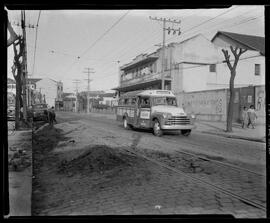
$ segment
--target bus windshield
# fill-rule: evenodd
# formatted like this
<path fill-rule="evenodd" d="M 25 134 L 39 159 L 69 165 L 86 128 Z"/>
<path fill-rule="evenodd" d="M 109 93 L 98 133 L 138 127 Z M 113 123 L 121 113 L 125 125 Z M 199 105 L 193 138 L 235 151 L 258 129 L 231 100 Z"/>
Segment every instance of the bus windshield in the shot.
<path fill-rule="evenodd" d="M 173 106 L 177 106 L 176 98 L 172 97 L 154 97 L 153 99 L 152 97 L 152 102 L 154 106 L 157 105 L 166 105 Z"/>

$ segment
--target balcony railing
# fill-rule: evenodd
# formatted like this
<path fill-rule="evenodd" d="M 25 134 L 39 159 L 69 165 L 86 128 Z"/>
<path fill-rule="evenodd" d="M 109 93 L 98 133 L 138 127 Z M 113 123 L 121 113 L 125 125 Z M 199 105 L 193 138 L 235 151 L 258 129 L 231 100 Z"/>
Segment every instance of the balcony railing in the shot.
<path fill-rule="evenodd" d="M 133 84 L 146 82 L 148 81 L 161 79 L 162 77 L 161 73 L 153 73 L 151 74 L 139 76 L 129 79 L 125 80 L 121 79 L 121 86 L 127 86 Z M 171 78 L 170 73 L 171 72 L 165 72 L 165 76 L 163 77 L 167 78 Z"/>

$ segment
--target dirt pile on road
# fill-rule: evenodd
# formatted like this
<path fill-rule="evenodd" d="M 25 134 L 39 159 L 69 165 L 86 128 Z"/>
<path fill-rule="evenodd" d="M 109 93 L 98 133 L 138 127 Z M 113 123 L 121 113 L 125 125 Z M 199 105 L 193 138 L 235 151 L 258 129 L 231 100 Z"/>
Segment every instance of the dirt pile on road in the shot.
<path fill-rule="evenodd" d="M 85 151 L 80 155 L 68 161 L 66 159 L 62 160 L 62 161 L 58 168 L 60 173 L 65 173 L 72 174 L 80 173 L 82 174 L 86 172 L 102 172 L 113 169 L 117 167 L 121 167 L 130 166 L 130 163 L 124 158 L 128 155 L 122 153 L 118 150 L 114 148 L 111 148 L 105 145 L 95 145 L 84 149 Z"/>

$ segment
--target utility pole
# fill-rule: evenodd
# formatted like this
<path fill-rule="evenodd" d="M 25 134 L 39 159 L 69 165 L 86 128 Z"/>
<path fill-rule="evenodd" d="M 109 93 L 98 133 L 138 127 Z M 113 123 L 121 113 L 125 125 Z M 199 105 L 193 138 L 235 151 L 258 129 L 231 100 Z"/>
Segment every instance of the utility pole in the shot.
<path fill-rule="evenodd" d="M 174 35 L 178 30 L 178 35 L 182 34 L 181 33 L 180 28 L 176 29 L 173 28 L 174 24 L 179 24 L 182 22 L 179 20 L 175 20 L 163 18 L 159 18 L 155 17 L 154 18 L 150 16 L 149 18 L 152 20 L 158 21 L 162 21 L 163 23 L 163 29 L 162 27 L 163 35 L 162 53 L 162 72 L 161 76 L 162 82 L 162 90 L 164 90 L 165 86 L 164 74 L 165 70 L 165 40 L 166 36 L 165 32 L 167 29 L 169 35 L 172 30 Z M 166 28 L 166 23 L 170 23 L 172 25 L 172 29 L 171 27 Z"/>
<path fill-rule="evenodd" d="M 17 22 L 13 22 L 13 25 L 18 26 L 20 26 L 22 29 L 22 35 L 24 48 L 23 51 L 23 75 L 22 82 L 23 88 L 22 86 L 23 100 L 23 117 L 25 121 L 27 117 L 27 111 L 26 113 L 27 107 L 27 106 L 31 105 L 31 89 L 26 85 L 30 86 L 28 84 L 28 80 L 27 61 L 27 53 L 26 34 L 26 28 L 34 29 L 35 27 L 35 25 L 27 24 L 26 26 L 25 10 L 21 10 L 21 23 Z"/>
<path fill-rule="evenodd" d="M 81 81 L 78 79 L 74 79 L 73 82 L 75 84 L 76 88 L 76 100 L 75 109 L 77 113 L 78 110 L 78 85 Z"/>
<path fill-rule="evenodd" d="M 87 69 L 83 72 L 87 74 L 87 80 L 86 78 L 87 82 L 87 113 L 89 113 L 89 95 L 90 87 L 90 83 L 92 80 L 90 78 L 90 74 L 93 73 L 94 73 L 93 68 L 90 68 L 88 67 L 84 69 Z"/>
<path fill-rule="evenodd" d="M 26 122 L 27 118 L 27 97 L 26 93 L 27 75 L 27 53 L 26 38 L 25 21 L 25 12 L 23 9 L 21 12 L 21 24 L 23 33 L 23 79 L 22 83 L 23 99 L 23 118 Z"/>

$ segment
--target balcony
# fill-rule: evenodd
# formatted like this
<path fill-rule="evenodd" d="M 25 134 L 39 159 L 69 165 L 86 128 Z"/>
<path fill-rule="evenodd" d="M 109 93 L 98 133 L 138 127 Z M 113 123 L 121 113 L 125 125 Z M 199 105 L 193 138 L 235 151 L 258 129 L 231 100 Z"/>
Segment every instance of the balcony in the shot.
<path fill-rule="evenodd" d="M 162 77 L 161 73 L 151 73 L 143 75 L 128 79 L 121 79 L 121 87 L 123 87 L 131 85 L 143 83 L 156 80 L 161 80 L 162 78 Z M 165 74 L 164 78 L 169 79 L 171 79 L 170 72 L 165 72 Z"/>

